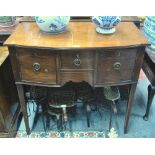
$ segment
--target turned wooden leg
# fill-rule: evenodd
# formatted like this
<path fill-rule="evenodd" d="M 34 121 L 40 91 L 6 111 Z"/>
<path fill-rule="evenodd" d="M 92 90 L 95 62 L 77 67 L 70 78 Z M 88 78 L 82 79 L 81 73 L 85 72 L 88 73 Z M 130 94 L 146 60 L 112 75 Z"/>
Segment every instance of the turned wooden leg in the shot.
<path fill-rule="evenodd" d="M 155 87 L 151 86 L 151 83 L 148 87 L 148 98 L 146 111 L 145 116 L 144 114 L 143 118 L 146 122 L 148 119 L 150 109 L 153 99 L 155 92 Z"/>
<path fill-rule="evenodd" d="M 23 85 L 17 85 L 17 89 L 20 103 L 21 107 L 21 111 L 23 115 L 25 123 L 26 129 L 27 134 L 30 134 L 30 130 L 28 116 L 26 103 L 24 93 Z"/>
<path fill-rule="evenodd" d="M 127 133 L 129 119 L 132 106 L 132 104 L 134 97 L 137 84 L 136 82 L 135 84 L 131 84 L 130 92 L 129 93 L 129 97 L 127 105 L 126 113 L 125 120 L 124 129 L 124 133 Z"/>

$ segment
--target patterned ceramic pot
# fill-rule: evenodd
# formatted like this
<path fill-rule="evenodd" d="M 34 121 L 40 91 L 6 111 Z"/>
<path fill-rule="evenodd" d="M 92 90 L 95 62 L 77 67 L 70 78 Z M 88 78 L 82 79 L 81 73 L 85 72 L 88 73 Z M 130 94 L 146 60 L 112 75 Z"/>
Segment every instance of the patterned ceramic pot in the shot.
<path fill-rule="evenodd" d="M 34 17 L 35 19 L 37 24 L 42 31 L 42 32 L 52 34 L 56 34 L 63 33 L 66 29 L 67 25 L 68 25 L 70 20 L 70 16 L 36 16 Z"/>
<path fill-rule="evenodd" d="M 111 34 L 115 32 L 115 27 L 119 22 L 120 24 L 121 19 L 120 16 L 94 16 L 93 15 L 92 20 L 97 26 L 96 30 L 98 33 L 105 34 Z"/>
<path fill-rule="evenodd" d="M 148 16 L 145 18 L 144 25 L 144 33 L 148 40 L 150 41 L 151 45 L 148 46 L 149 49 L 155 51 L 155 16 Z"/>

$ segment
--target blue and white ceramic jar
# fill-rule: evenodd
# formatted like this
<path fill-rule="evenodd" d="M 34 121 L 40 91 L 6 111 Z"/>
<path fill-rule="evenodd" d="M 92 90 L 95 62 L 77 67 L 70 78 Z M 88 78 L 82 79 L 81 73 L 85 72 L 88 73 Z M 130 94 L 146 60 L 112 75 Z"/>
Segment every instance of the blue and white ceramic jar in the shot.
<path fill-rule="evenodd" d="M 93 15 L 92 20 L 97 26 L 96 30 L 98 33 L 105 34 L 111 34 L 115 32 L 115 27 L 119 22 L 120 24 L 121 19 L 120 16 L 94 16 Z"/>
<path fill-rule="evenodd" d="M 70 16 L 36 16 L 34 17 L 37 24 L 38 25 L 42 32 L 50 34 L 56 34 L 63 33 L 66 29 L 67 25 L 68 25 L 70 20 Z"/>
<path fill-rule="evenodd" d="M 147 48 L 155 52 L 155 16 L 148 16 L 145 18 L 144 25 L 144 33 L 148 40 L 150 41 L 151 45 L 150 44 Z"/>

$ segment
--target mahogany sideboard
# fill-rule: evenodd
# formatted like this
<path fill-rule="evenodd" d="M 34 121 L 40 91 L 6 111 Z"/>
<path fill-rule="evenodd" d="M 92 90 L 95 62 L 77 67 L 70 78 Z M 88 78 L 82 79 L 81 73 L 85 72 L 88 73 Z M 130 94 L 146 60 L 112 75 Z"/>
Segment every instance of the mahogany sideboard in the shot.
<path fill-rule="evenodd" d="M 87 81 L 94 87 L 102 87 L 107 85 L 111 86 L 118 85 L 130 85 L 129 97 L 125 114 L 124 130 L 125 134 L 127 131 L 130 113 L 138 79 L 143 60 L 145 50 L 145 46 L 149 44 L 147 40 L 135 25 L 131 22 L 123 22 L 118 25 L 114 34 L 110 35 L 106 35 L 98 34 L 95 30 L 95 25 L 90 22 L 70 22 L 70 23 L 65 33 L 54 35 L 43 34 L 35 23 L 31 22 L 31 23 L 24 22 L 19 24 L 14 33 L 9 37 L 5 43 L 9 48 L 10 57 L 19 97 L 22 111 L 24 118 L 27 132 L 29 135 L 30 130 L 25 99 L 24 85 L 30 85 L 50 87 L 60 87 L 65 83 L 69 81 L 76 81 L 74 82 Z"/>

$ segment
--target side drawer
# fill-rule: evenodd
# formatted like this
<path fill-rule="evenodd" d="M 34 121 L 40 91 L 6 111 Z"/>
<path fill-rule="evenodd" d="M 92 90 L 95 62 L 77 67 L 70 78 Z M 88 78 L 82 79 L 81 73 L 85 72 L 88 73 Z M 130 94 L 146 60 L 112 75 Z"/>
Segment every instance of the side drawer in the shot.
<path fill-rule="evenodd" d="M 137 49 L 122 49 L 124 50 L 114 51 L 108 51 L 98 52 L 97 59 L 97 64 L 96 79 L 96 83 L 100 84 L 101 83 L 117 83 L 125 81 L 131 81 L 135 64 L 136 57 L 137 53 Z"/>
<path fill-rule="evenodd" d="M 31 82 L 38 83 L 52 84 L 56 84 L 56 54 L 54 53 L 49 53 L 49 51 L 48 50 L 44 50 L 18 49 L 17 51 L 19 64 L 20 68 L 20 73 L 21 81 Z"/>

